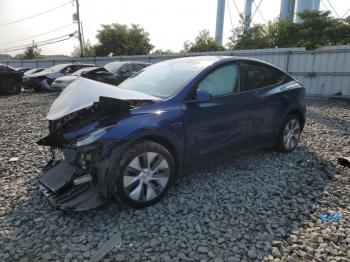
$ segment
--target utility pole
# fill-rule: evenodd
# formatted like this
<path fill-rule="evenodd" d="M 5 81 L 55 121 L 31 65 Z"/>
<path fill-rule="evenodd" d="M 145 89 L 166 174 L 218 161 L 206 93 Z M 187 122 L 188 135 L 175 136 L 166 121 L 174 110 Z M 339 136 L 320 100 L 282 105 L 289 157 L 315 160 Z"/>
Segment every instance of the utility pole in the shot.
<path fill-rule="evenodd" d="M 217 44 L 222 45 L 223 31 L 224 23 L 225 5 L 225 0 L 218 0 L 217 3 L 217 11 L 216 24 L 216 28 L 215 39 Z"/>
<path fill-rule="evenodd" d="M 83 43 L 81 29 L 80 15 L 79 8 L 79 0 L 76 0 L 76 6 L 77 10 L 76 12 L 76 16 L 78 27 L 78 35 L 80 47 L 80 56 L 82 57 L 84 56 Z"/>
<path fill-rule="evenodd" d="M 252 5 L 254 1 L 255 0 L 245 0 L 244 18 L 244 32 L 247 32 L 250 28 L 251 21 Z"/>

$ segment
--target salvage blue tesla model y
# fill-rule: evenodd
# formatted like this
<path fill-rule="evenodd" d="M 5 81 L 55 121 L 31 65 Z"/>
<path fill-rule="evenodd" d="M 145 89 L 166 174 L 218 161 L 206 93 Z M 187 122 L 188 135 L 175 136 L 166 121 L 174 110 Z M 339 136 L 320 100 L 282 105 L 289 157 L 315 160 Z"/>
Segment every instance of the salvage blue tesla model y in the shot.
<path fill-rule="evenodd" d="M 116 199 L 130 206 L 139 208 L 152 205 L 162 198 L 175 179 L 185 171 L 219 158 L 226 158 L 238 153 L 264 148 L 273 148 L 286 153 L 293 151 L 297 145 L 305 122 L 305 89 L 293 77 L 268 63 L 248 58 L 216 56 L 202 56 L 175 59 L 157 63 L 137 73 L 117 87 L 83 78 L 79 78 L 66 88 L 51 106 L 48 115 L 50 134 L 38 141 L 39 145 L 51 146 L 53 156 L 39 177 L 39 187 L 53 205 L 70 210 L 84 210 L 97 207 L 112 199 Z"/>

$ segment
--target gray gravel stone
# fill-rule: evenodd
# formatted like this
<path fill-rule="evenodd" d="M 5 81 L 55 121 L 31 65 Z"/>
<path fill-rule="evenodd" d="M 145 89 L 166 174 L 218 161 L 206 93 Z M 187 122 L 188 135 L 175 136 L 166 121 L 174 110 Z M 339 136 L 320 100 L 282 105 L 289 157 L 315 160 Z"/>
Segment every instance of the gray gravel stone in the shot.
<path fill-rule="evenodd" d="M 86 261 L 116 233 L 121 232 L 123 243 L 120 248 L 114 248 L 104 257 L 106 261 L 209 261 L 283 261 L 293 262 L 312 258 L 316 261 L 347 261 L 350 256 L 349 246 L 350 216 L 350 169 L 337 165 L 337 157 L 345 154 L 350 144 L 350 105 L 342 103 L 313 102 L 308 105 L 307 122 L 299 147 L 292 154 L 280 154 L 268 149 L 208 165 L 190 173 L 176 182 L 164 199 L 154 206 L 138 211 L 118 204 L 114 204 L 87 212 L 73 213 L 53 209 L 44 197 L 39 194 L 35 179 L 49 159 L 50 154 L 47 148 L 36 146 L 35 141 L 47 134 L 47 123 L 45 115 L 56 94 L 37 94 L 25 92 L 18 96 L 0 97 L 0 146 L 0 261 L 36 261 L 40 260 L 71 261 Z M 346 219 L 340 223 L 326 223 L 317 219 L 320 213 L 341 212 Z M 19 157 L 15 162 L 7 161 L 13 157 Z"/>

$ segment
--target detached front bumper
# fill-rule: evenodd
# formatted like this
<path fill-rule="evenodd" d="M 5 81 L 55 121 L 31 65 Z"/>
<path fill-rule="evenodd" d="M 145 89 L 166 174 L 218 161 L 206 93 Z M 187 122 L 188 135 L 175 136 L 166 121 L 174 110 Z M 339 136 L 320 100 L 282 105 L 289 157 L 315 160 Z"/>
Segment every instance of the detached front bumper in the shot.
<path fill-rule="evenodd" d="M 82 211 L 95 208 L 104 204 L 108 201 L 100 194 L 96 179 L 94 178 L 93 174 L 83 172 L 78 168 L 66 160 L 59 160 L 48 165 L 41 174 L 38 179 L 39 189 L 48 199 L 53 206 L 67 210 L 78 211 Z"/>

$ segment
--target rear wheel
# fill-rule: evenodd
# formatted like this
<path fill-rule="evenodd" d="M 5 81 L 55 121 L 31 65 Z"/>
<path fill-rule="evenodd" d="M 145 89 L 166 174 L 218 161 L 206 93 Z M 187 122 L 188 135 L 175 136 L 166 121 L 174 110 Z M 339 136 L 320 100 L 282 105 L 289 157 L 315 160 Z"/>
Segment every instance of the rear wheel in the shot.
<path fill-rule="evenodd" d="M 296 115 L 295 114 L 291 114 L 286 117 L 286 118 L 283 124 L 278 137 L 276 144 L 276 149 L 281 152 L 287 153 L 291 152 L 295 149 L 298 144 L 300 138 L 302 126 L 300 118 Z"/>
<path fill-rule="evenodd" d="M 21 91 L 21 83 L 18 81 L 14 79 L 7 79 L 3 81 L 1 88 L 4 93 L 8 95 L 16 95 L 20 93 Z"/>
<path fill-rule="evenodd" d="M 120 168 L 115 169 L 114 180 L 115 181 L 114 186 L 113 195 L 129 206 L 137 208 L 143 208 L 154 204 L 162 198 L 168 189 L 175 175 L 175 167 L 173 158 L 169 151 L 166 148 L 159 144 L 151 141 L 143 141 L 130 147 L 126 152 L 118 165 Z"/>

